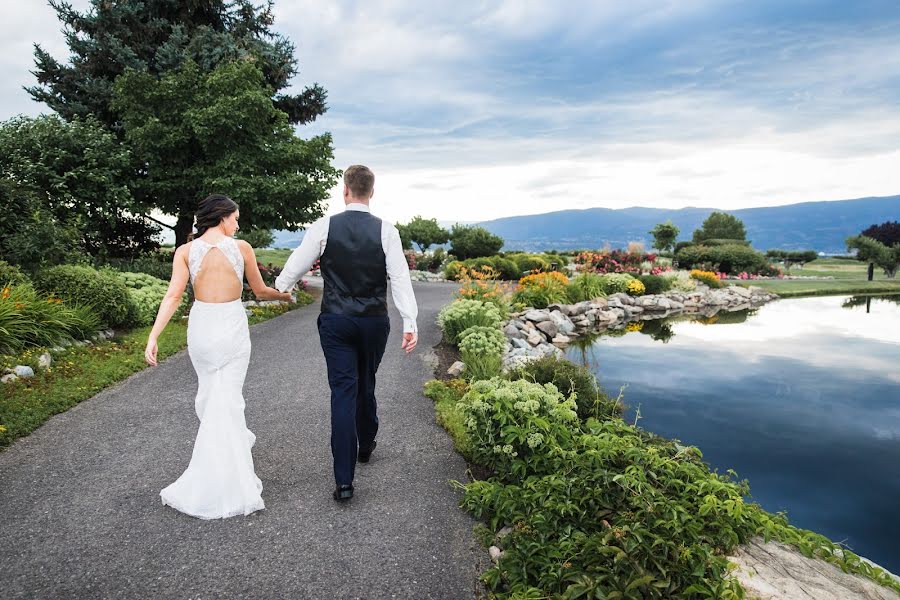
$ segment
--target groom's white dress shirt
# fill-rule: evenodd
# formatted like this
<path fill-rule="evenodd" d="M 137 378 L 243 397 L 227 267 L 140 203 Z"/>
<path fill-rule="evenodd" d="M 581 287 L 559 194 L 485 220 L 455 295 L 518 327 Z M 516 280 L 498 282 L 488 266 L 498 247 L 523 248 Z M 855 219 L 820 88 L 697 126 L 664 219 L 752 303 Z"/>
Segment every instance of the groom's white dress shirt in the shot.
<path fill-rule="evenodd" d="M 417 332 L 417 306 L 411 282 L 407 260 L 403 252 L 399 231 L 392 223 L 382 220 L 382 229 L 381 234 L 382 246 L 386 259 L 386 268 L 391 284 L 393 300 L 403 319 L 404 333 Z M 318 220 L 308 228 L 299 247 L 294 250 L 288 259 L 283 270 L 276 280 L 275 287 L 280 291 L 284 292 L 292 288 L 310 269 L 321 256 L 325 249 L 328 237 L 330 218 L 326 216 Z M 359 203 L 351 203 L 346 206 L 346 210 L 369 212 L 369 206 Z"/>

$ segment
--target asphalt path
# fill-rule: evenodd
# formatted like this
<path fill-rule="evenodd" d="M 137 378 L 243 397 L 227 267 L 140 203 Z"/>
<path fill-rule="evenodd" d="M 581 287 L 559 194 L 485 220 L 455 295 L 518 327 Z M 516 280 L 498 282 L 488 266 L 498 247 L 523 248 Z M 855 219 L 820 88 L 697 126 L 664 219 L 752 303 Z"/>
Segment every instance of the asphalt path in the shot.
<path fill-rule="evenodd" d="M 422 384 L 432 376 L 432 348 L 441 339 L 434 318 L 456 288 L 451 284 L 414 284 L 419 306 L 420 345 L 410 357 L 400 350 L 402 323 L 392 306 L 392 335 L 378 374 L 379 444 L 369 464 L 357 466 L 356 495 L 348 505 L 335 503 L 329 439 L 329 391 L 316 327 L 317 303 L 250 328 L 253 351 L 244 391 L 248 426 L 258 437 L 253 452 L 257 474 L 263 481 L 266 509 L 250 516 L 210 521 L 196 520 L 161 504 L 158 492 L 178 477 L 189 461 L 198 424 L 193 410 L 196 376 L 184 351 L 53 418 L 35 432 L 0 453 L 0 593 L 9 598 L 473 598 L 486 555 L 473 539 L 473 520 L 458 507 L 458 494 L 448 481 L 466 479 L 465 462 L 454 452 L 451 440 L 435 422 L 432 403 L 422 395 Z"/>

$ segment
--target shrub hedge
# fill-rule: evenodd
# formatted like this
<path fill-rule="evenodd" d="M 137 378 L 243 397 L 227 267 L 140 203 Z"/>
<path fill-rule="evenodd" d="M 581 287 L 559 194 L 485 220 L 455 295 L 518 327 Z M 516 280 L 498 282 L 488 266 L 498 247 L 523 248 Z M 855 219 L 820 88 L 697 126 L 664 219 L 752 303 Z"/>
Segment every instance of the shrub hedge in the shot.
<path fill-rule="evenodd" d="M 35 278 L 35 285 L 39 290 L 57 297 L 70 304 L 91 307 L 104 326 L 114 327 L 130 326 L 129 320 L 135 313 L 127 287 L 120 275 L 110 269 L 97 270 L 89 266 L 61 265 L 41 270 Z"/>

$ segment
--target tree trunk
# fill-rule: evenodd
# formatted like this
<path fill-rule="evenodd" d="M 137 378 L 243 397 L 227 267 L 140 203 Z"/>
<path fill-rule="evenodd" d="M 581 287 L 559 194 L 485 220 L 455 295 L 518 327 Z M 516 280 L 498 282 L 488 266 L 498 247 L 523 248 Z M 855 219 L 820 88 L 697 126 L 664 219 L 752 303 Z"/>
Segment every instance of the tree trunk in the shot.
<path fill-rule="evenodd" d="M 188 242 L 188 239 L 193 231 L 194 218 L 194 214 L 183 212 L 179 214 L 178 219 L 174 228 L 176 239 L 176 248 Z"/>
<path fill-rule="evenodd" d="M 874 266 L 875 266 L 873 262 L 868 263 L 868 281 L 872 281 L 873 280 L 874 272 Z"/>

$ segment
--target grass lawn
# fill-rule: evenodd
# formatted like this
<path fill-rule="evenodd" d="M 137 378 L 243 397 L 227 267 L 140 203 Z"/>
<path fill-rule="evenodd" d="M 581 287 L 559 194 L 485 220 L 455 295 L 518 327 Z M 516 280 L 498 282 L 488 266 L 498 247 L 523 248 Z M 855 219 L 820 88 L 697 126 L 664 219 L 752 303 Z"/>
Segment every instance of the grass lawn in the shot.
<path fill-rule="evenodd" d="M 288 258 L 293 250 L 289 249 L 259 249 L 255 250 L 258 262 L 264 265 L 268 265 L 270 263 L 274 266 L 283 268 Z"/>
<path fill-rule="evenodd" d="M 802 268 L 792 268 L 787 274 L 826 277 L 834 277 L 830 280 L 758 280 L 739 283 L 743 285 L 756 285 L 784 297 L 827 295 L 890 293 L 900 293 L 900 278 L 892 279 L 886 278 L 881 269 L 876 269 L 873 282 L 867 281 L 867 267 L 865 263 L 854 261 L 829 258 L 824 258 L 808 263 Z"/>
<path fill-rule="evenodd" d="M 63 412 L 114 384 L 147 367 L 143 355 L 146 342 L 151 326 L 131 330 L 109 341 L 81 347 L 73 346 L 55 356 L 50 370 L 37 369 L 38 356 L 47 349 L 39 348 L 31 349 L 17 356 L 0 356 L 0 367 L 11 367 L 18 364 L 32 366 L 36 372 L 34 377 L 0 386 L 0 450 L 18 438 L 29 434 L 55 414 Z M 187 320 L 173 319 L 160 337 L 158 356 L 161 361 L 186 347 L 187 331 Z M 300 292 L 297 304 L 290 306 L 253 307 L 248 322 L 252 325 L 275 317 L 313 302 L 313 296 Z"/>

